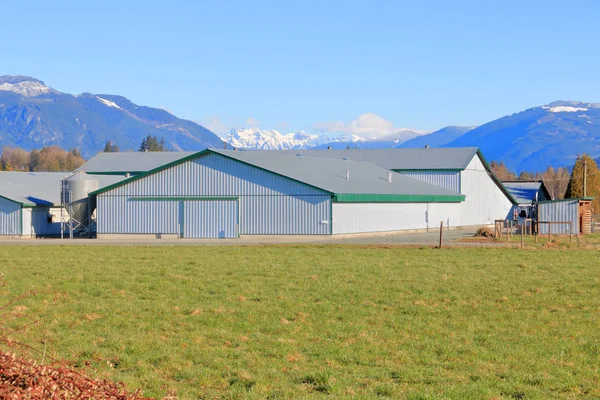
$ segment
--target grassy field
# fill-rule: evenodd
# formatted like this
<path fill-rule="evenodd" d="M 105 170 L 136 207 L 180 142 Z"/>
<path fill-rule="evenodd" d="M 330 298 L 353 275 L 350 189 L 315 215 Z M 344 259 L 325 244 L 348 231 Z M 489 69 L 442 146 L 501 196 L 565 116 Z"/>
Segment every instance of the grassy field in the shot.
<path fill-rule="evenodd" d="M 8 308 L 11 317 L 0 316 L 12 326 L 27 323 L 29 317 L 41 322 L 12 337 L 43 350 L 53 358 L 67 360 L 93 376 L 124 381 L 130 389 L 142 388 L 146 395 L 159 397 L 175 393 L 181 398 L 404 398 L 412 399 L 551 398 L 600 397 L 600 252 L 593 250 L 446 249 L 331 246 L 180 247 L 46 247 L 0 246 L 0 271 L 6 283 L 0 290 L 0 305 L 25 292 L 36 290 L 36 295 L 19 300 Z"/>

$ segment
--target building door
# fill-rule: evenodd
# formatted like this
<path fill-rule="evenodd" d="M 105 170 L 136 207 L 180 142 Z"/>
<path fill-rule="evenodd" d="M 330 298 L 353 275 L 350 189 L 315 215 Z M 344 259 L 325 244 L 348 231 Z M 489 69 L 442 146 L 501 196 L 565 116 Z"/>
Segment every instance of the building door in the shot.
<path fill-rule="evenodd" d="M 182 228 L 183 238 L 237 238 L 239 230 L 238 227 L 238 199 L 214 200 L 203 200 L 187 200 L 183 202 L 183 209 Z"/>

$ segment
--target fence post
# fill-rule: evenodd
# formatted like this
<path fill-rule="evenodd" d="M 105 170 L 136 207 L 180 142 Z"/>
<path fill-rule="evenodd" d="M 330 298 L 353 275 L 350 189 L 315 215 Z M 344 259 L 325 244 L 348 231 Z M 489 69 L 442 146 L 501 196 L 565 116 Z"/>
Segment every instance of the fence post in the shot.
<path fill-rule="evenodd" d="M 548 225 L 548 240 L 551 241 L 551 236 L 552 222 L 549 222 Z"/>
<path fill-rule="evenodd" d="M 572 221 L 570 221 L 570 227 L 569 232 L 570 244 L 572 241 Z"/>
<path fill-rule="evenodd" d="M 521 248 L 525 247 L 524 246 L 524 241 L 523 243 L 524 237 L 523 227 L 521 227 Z"/>
<path fill-rule="evenodd" d="M 537 220 L 535 223 L 535 233 L 534 231 L 535 240 L 536 244 L 538 242 L 539 228 L 539 224 Z"/>
<path fill-rule="evenodd" d="M 443 240 L 443 221 L 440 221 L 440 231 L 439 242 L 439 246 L 440 250 L 442 248 Z"/>

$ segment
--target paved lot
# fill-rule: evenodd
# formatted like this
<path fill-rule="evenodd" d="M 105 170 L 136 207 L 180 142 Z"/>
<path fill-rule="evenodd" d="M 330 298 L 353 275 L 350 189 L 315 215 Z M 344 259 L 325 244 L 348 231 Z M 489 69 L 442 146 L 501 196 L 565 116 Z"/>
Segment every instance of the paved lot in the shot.
<path fill-rule="evenodd" d="M 104 239 L 100 240 L 92 239 L 34 239 L 30 240 L 12 239 L 0 239 L 0 245 L 22 245 L 27 246 L 50 245 L 109 245 L 132 246 L 138 245 L 143 246 L 204 246 L 227 245 L 257 245 L 280 244 L 349 244 L 372 245 L 439 245 L 439 231 L 433 231 L 427 232 L 417 232 L 388 235 L 384 235 L 352 237 L 331 237 L 327 236 L 317 237 L 288 237 L 284 236 L 270 237 L 254 237 L 235 239 L 205 239 L 201 240 L 183 239 L 130 239 L 122 240 Z M 466 246 L 498 245 L 499 244 L 463 243 L 458 242 L 461 238 L 473 237 L 475 230 L 445 230 L 444 235 L 444 244 Z"/>

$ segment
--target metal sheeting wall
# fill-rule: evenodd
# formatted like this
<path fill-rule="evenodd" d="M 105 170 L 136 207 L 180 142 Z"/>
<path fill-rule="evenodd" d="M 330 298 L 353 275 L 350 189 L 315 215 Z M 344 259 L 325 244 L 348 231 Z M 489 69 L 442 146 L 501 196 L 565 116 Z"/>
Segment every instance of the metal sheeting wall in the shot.
<path fill-rule="evenodd" d="M 422 229 L 439 227 L 441 220 L 446 225 L 455 226 L 460 217 L 461 203 L 333 203 L 333 220 L 332 224 L 333 234 L 344 234 L 368 232 L 378 232 Z"/>
<path fill-rule="evenodd" d="M 538 204 L 538 221 L 567 222 L 572 222 L 573 233 L 578 235 L 579 229 L 579 201 L 575 198 L 574 200 L 558 201 Z M 570 225 L 566 224 L 559 224 L 551 226 L 551 234 L 569 234 Z M 539 234 L 547 234 L 549 228 L 548 224 L 539 224 Z"/>
<path fill-rule="evenodd" d="M 466 196 L 465 200 L 462 204 L 461 211 L 460 223 L 455 225 L 465 226 L 493 224 L 495 219 L 505 219 L 508 217 L 512 218 L 511 210 L 513 206 L 511 201 L 500 189 L 488 174 L 483 164 L 477 155 L 475 155 L 465 170 L 461 172 L 461 193 Z"/>
<path fill-rule="evenodd" d="M 22 231 L 21 222 L 21 205 L 18 203 L 8 200 L 9 199 L 0 198 L 0 235 L 21 235 Z"/>
<path fill-rule="evenodd" d="M 215 201 L 183 201 L 183 208 L 184 222 L 183 227 L 183 238 L 238 238 L 238 232 L 237 225 L 238 217 L 238 202 L 234 200 L 217 200 Z"/>
<path fill-rule="evenodd" d="M 97 233 L 102 234 L 180 234 L 180 222 L 179 218 L 180 212 L 180 201 L 148 200 L 132 200 L 125 196 L 106 196 L 100 195 L 97 199 Z"/>
<path fill-rule="evenodd" d="M 459 193 L 460 193 L 460 172 L 456 171 L 398 171 L 403 175 L 428 183 Z"/>
<path fill-rule="evenodd" d="M 102 234 L 143 233 L 154 233 L 155 226 L 150 226 L 150 217 L 145 221 L 133 215 L 129 198 L 158 197 L 239 197 L 239 232 L 243 235 L 276 235 L 293 234 L 297 235 L 330 234 L 330 225 L 331 196 L 323 191 L 217 154 L 208 154 L 172 167 L 119 187 L 97 196 L 97 233 Z M 162 214 L 153 207 L 160 207 L 160 202 L 147 202 L 146 211 L 158 215 Z"/>

